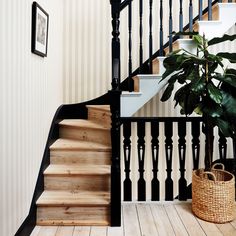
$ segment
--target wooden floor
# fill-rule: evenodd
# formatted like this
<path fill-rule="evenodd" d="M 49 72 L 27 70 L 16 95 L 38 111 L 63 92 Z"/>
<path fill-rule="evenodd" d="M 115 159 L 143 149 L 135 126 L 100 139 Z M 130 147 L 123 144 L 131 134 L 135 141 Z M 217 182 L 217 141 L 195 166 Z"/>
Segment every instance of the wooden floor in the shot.
<path fill-rule="evenodd" d="M 43 227 L 37 226 L 32 233 L 31 236 L 154 236 L 158 235 L 163 236 L 167 235 L 174 236 L 196 235 L 197 236 L 205 235 L 214 236 L 222 235 L 227 236 L 236 236 L 236 219 L 230 223 L 222 224 L 213 224 L 199 219 L 194 216 L 191 211 L 191 202 L 165 202 L 163 203 L 124 203 L 122 206 L 122 227 L 67 227 L 63 226 L 59 227 L 54 226 L 50 227 Z"/>

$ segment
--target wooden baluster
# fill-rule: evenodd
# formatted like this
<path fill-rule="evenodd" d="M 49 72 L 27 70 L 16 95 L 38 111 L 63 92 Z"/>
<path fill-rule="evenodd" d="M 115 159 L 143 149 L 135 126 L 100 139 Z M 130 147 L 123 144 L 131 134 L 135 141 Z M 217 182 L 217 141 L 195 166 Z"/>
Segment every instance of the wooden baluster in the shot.
<path fill-rule="evenodd" d="M 120 82 L 120 41 L 119 37 L 120 33 L 119 31 L 120 21 L 119 19 L 120 15 L 119 9 L 121 0 L 111 0 L 112 8 L 112 34 L 113 38 L 112 39 L 112 90 L 119 90 Z"/>
<path fill-rule="evenodd" d="M 211 21 L 212 19 L 212 0 L 208 0 L 208 20 Z"/>
<path fill-rule="evenodd" d="M 173 48 L 173 36 L 172 34 L 173 30 L 173 26 L 172 11 L 172 0 L 169 0 L 169 52 L 172 52 Z"/>
<path fill-rule="evenodd" d="M 149 70 L 150 74 L 152 74 L 153 68 L 152 62 L 153 46 L 152 31 L 152 12 L 153 0 L 149 0 L 149 11 L 150 9 L 149 14 Z"/>
<path fill-rule="evenodd" d="M 151 200 L 154 201 L 159 201 L 160 197 L 158 196 L 160 196 L 159 191 L 160 193 L 159 181 L 157 177 L 158 169 L 159 150 L 159 142 L 158 138 L 159 134 L 159 123 L 156 121 L 152 121 L 151 124 L 151 134 L 152 138 L 151 142 L 152 152 L 152 160 L 153 168 L 152 170 L 153 174 L 153 178 L 151 184 Z"/>
<path fill-rule="evenodd" d="M 139 63 L 140 67 L 139 69 L 140 71 L 138 72 L 142 73 L 143 56 L 143 41 L 142 43 L 143 37 L 143 0 L 139 0 L 139 22 L 140 20 L 139 31 L 140 42 L 139 51 Z"/>
<path fill-rule="evenodd" d="M 200 147 L 200 142 L 199 138 L 200 134 L 200 122 L 198 121 L 192 121 L 191 124 L 192 143 L 192 148 L 193 164 L 193 169 L 195 170 L 199 168 L 199 163 Z"/>
<path fill-rule="evenodd" d="M 129 4 L 128 9 L 128 26 L 129 42 L 128 44 L 129 48 L 129 60 L 128 64 L 129 62 L 128 68 L 129 66 L 129 72 L 128 87 L 130 92 L 133 91 L 132 86 L 132 0 Z"/>
<path fill-rule="evenodd" d="M 189 32 L 192 32 L 193 30 L 193 9 L 192 0 L 190 0 L 189 3 Z"/>
<path fill-rule="evenodd" d="M 165 200 L 168 201 L 172 201 L 173 199 L 173 181 L 171 177 L 172 167 L 172 161 L 173 143 L 172 139 L 173 131 L 173 122 L 169 121 L 166 121 L 164 125 L 164 131 L 166 139 L 165 140 L 165 144 L 166 160 L 167 170 L 166 168 L 167 173 L 167 177 L 165 181 Z"/>
<path fill-rule="evenodd" d="M 203 17 L 202 19 L 203 13 L 203 0 L 199 0 L 199 20 L 202 21 Z"/>
<path fill-rule="evenodd" d="M 186 138 L 185 140 L 186 132 L 186 122 L 184 121 L 179 121 L 178 124 L 178 134 L 179 138 L 178 143 L 179 159 L 180 169 L 179 189 L 179 200 L 187 200 L 187 182 L 185 178 L 185 168 L 186 150 Z"/>
<path fill-rule="evenodd" d="M 163 0 L 160 0 L 160 54 L 158 55 L 163 56 L 164 56 L 164 52 L 163 41 Z"/>
<path fill-rule="evenodd" d="M 145 138 L 144 140 L 145 134 L 145 122 L 141 121 L 137 123 L 137 127 L 138 143 L 138 153 L 139 167 L 138 172 L 139 170 L 138 190 L 138 201 L 145 201 L 146 199 L 146 183 L 144 179 L 144 171 L 145 151 Z"/>
<path fill-rule="evenodd" d="M 112 148 L 111 167 L 111 226 L 121 226 L 121 186 L 120 163 L 120 93 L 121 95 L 120 86 L 120 43 L 119 34 L 120 34 L 119 30 L 120 20 L 119 22 L 120 14 L 120 8 L 121 0 L 110 0 L 111 5 L 112 17 L 112 78 L 112 90 L 109 91 L 110 101 L 111 114 L 112 114 L 111 118 L 112 122 L 111 127 L 111 144 Z"/>
<path fill-rule="evenodd" d="M 179 31 L 182 32 L 183 32 L 183 0 L 180 0 L 180 4 L 179 19 Z"/>
<path fill-rule="evenodd" d="M 223 134 L 219 131 L 219 141 L 218 139 L 219 152 L 220 160 L 225 160 L 227 156 L 227 141 Z"/>
<path fill-rule="evenodd" d="M 124 137 L 123 146 L 124 154 L 125 176 L 124 185 L 123 183 L 124 191 L 124 201 L 132 201 L 132 183 L 130 177 L 130 167 L 131 149 L 131 142 L 130 138 L 131 134 L 131 122 L 128 121 L 123 124 L 123 133 Z"/>

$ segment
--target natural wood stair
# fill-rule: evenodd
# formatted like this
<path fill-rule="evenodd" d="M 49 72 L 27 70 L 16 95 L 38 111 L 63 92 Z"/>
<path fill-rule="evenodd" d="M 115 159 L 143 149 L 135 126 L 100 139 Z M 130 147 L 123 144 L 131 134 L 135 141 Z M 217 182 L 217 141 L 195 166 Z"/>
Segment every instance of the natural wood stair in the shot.
<path fill-rule="evenodd" d="M 90 105 L 88 108 L 88 120 L 74 119 L 63 120 L 59 124 L 59 139 L 54 142 L 50 147 L 50 165 L 44 170 L 44 191 L 37 201 L 37 225 L 110 225 L 110 170 L 111 156 L 110 133 L 110 113 L 109 106 L 94 106 Z"/>
<path fill-rule="evenodd" d="M 96 123 L 90 120 L 74 119 L 76 120 L 64 120 L 59 123 L 60 128 L 59 133 L 60 133 L 60 137 L 65 138 L 81 140 L 88 141 L 105 144 L 110 144 L 111 140 L 110 139 L 110 129 L 105 127 L 101 124 Z"/>
<path fill-rule="evenodd" d="M 71 206 L 108 206 L 110 202 L 109 200 L 110 198 L 110 194 L 104 191 L 99 191 L 91 193 L 90 191 L 44 191 L 44 192 L 41 196 L 41 197 L 37 202 L 38 205 L 41 206 Z"/>

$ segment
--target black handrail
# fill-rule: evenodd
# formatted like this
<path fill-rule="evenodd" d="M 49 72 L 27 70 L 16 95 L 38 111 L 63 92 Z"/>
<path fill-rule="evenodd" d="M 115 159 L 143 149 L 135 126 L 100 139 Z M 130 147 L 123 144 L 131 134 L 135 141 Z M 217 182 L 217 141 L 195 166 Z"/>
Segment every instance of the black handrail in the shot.
<path fill-rule="evenodd" d="M 133 77 L 138 74 L 141 73 L 149 73 L 149 66 L 150 60 L 153 60 L 159 56 L 164 56 L 164 48 L 167 48 L 169 45 L 169 41 L 167 42 L 163 45 L 163 8 L 162 3 L 163 5 L 163 0 L 160 0 L 160 48 L 156 51 L 154 52 L 152 56 L 144 61 L 143 60 L 143 42 L 142 44 L 143 38 L 143 24 L 142 20 L 143 16 L 143 0 L 139 0 L 139 18 L 140 23 L 139 26 L 140 27 L 139 31 L 140 35 L 139 46 L 139 67 L 134 70 L 131 75 L 131 77 Z M 184 0 L 180 0 L 180 22 L 179 29 L 183 29 L 179 31 L 186 31 L 199 20 L 199 14 L 195 17 L 192 19 L 192 23 L 189 23 L 183 27 L 181 24 L 181 19 L 183 16 L 183 12 L 181 11 L 182 5 L 182 1 Z M 129 89 L 127 81 L 130 76 L 128 76 L 125 83 L 121 86 L 121 90 L 129 90 Z M 213 1 L 212 2 L 212 7 L 219 2 L 219 0 L 215 0 Z M 202 15 L 203 15 L 208 12 L 208 7 L 202 11 Z M 179 40 L 179 36 L 173 36 L 173 42 L 175 42 L 178 38 Z"/>
<path fill-rule="evenodd" d="M 129 7 L 129 4 L 134 0 L 123 0 L 125 1 L 121 2 L 120 7 L 120 12 L 126 8 L 128 5 Z"/>

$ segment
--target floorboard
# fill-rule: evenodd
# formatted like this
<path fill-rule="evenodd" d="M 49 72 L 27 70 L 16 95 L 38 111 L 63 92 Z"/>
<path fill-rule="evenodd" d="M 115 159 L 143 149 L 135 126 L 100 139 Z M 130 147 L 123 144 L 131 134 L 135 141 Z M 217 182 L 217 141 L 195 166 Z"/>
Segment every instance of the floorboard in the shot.
<path fill-rule="evenodd" d="M 124 230 L 124 235 L 127 236 L 139 236 L 141 235 L 139 221 L 138 222 L 137 212 L 135 204 L 131 204 L 133 203 L 129 204 L 124 204 L 123 207 L 123 212 Z"/>
<path fill-rule="evenodd" d="M 107 234 L 107 227 L 99 226 L 97 227 L 91 227 L 90 236 L 106 236 Z"/>
<path fill-rule="evenodd" d="M 57 233 L 58 226 L 49 226 L 45 227 L 41 227 L 39 232 L 37 236 L 56 236 L 56 231 Z"/>
<path fill-rule="evenodd" d="M 216 224 L 216 225 L 220 231 L 221 231 L 224 236 L 235 236 L 236 234 L 236 230 L 232 225 L 231 223 L 226 223 L 224 224 Z"/>
<path fill-rule="evenodd" d="M 59 226 L 56 233 L 56 236 L 73 236 L 74 226 Z"/>
<path fill-rule="evenodd" d="M 74 229 L 73 236 L 90 236 L 91 227 L 85 226 L 78 226 L 74 227 Z"/>
<path fill-rule="evenodd" d="M 180 219 L 181 219 L 185 226 L 185 228 L 189 234 L 189 235 L 196 236 L 205 236 L 205 234 L 203 230 L 193 214 L 191 212 L 189 207 L 190 203 L 186 203 L 187 204 L 177 204 L 176 203 L 175 208 L 178 214 Z"/>
<path fill-rule="evenodd" d="M 32 236 L 160 236 L 183 236 L 187 235 L 192 236 L 200 236 L 204 235 L 209 236 L 236 236 L 236 219 L 229 223 L 223 224 L 216 224 L 204 221 L 194 216 L 191 209 L 191 202 L 181 202 L 175 201 L 173 202 L 141 203 L 123 203 L 122 208 L 122 216 L 121 220 L 122 224 L 121 227 L 91 226 L 36 226 L 31 235 Z"/>
<path fill-rule="evenodd" d="M 164 236 L 173 236 L 174 234 L 173 228 L 170 221 L 164 208 L 164 206 L 155 204 L 151 204 L 153 205 L 150 205 L 155 224 L 159 235 Z"/>
<path fill-rule="evenodd" d="M 148 204 L 138 204 L 136 205 L 138 217 L 140 225 L 142 235 L 158 235 L 158 233 L 155 225 L 153 216 L 151 210 L 150 205 Z"/>
<path fill-rule="evenodd" d="M 175 205 L 169 204 L 165 205 L 164 206 L 171 223 L 174 230 L 175 235 L 178 236 L 188 236 L 189 234 L 187 232 L 185 227 L 183 223 L 179 217 L 179 216 L 174 206 Z"/>
<path fill-rule="evenodd" d="M 36 226 L 33 231 L 32 230 L 31 236 L 37 236 L 39 233 L 41 226 Z"/>

